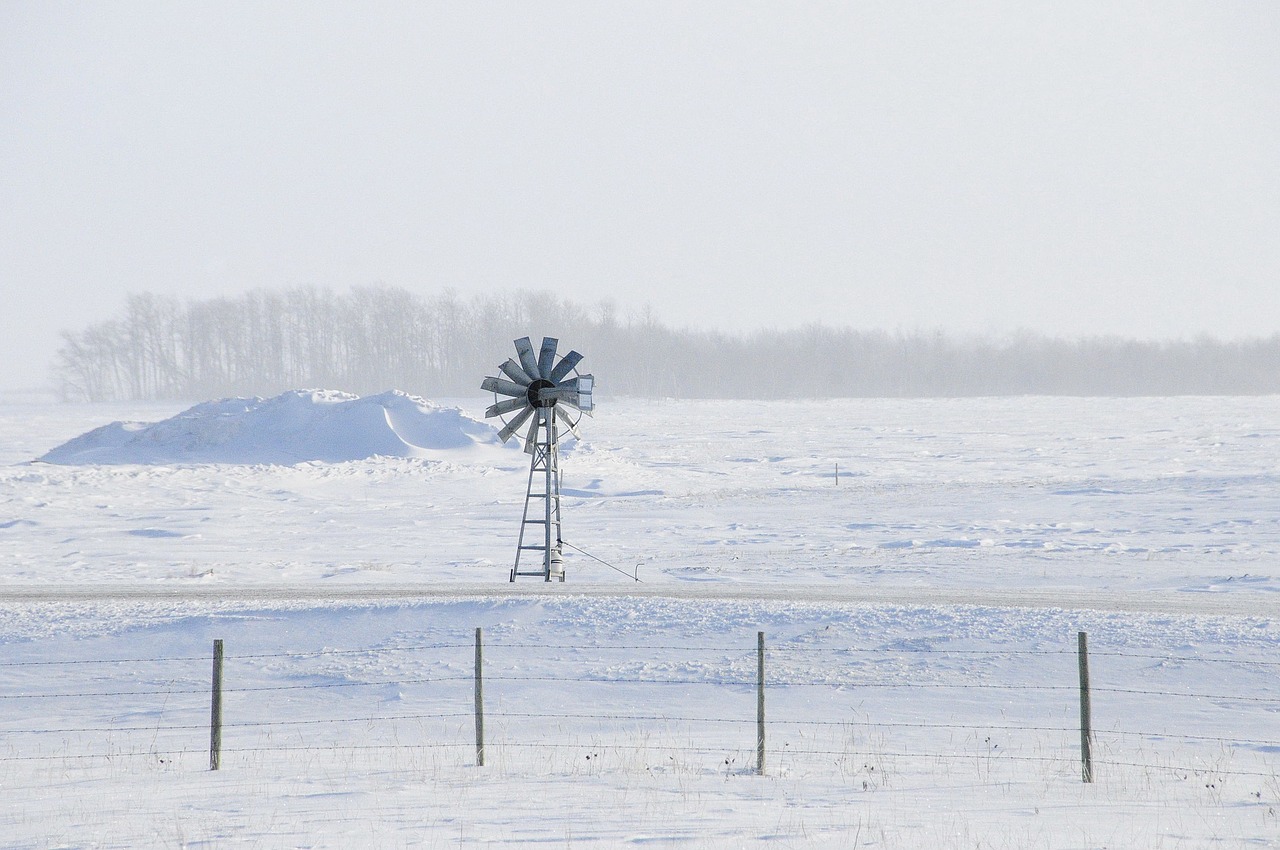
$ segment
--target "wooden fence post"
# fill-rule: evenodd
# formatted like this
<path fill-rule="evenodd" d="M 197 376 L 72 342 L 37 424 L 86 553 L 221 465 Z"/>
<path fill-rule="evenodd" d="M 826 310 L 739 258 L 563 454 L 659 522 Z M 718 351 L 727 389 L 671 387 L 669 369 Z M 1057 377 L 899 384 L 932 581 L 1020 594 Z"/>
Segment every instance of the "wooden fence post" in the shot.
<path fill-rule="evenodd" d="M 478 627 L 475 630 L 474 691 L 475 732 L 476 744 L 476 766 L 485 766 L 484 740 L 483 703 L 483 688 L 482 671 L 483 657 L 482 628 Z"/>
<path fill-rule="evenodd" d="M 1091 711 L 1088 660 L 1087 633 L 1081 630 L 1078 634 L 1078 657 L 1080 700 L 1080 730 L 1082 773 L 1082 782 L 1093 783 L 1093 767 L 1091 749 Z"/>
<path fill-rule="evenodd" d="M 763 776 L 765 772 L 765 647 L 764 631 L 759 631 L 758 636 L 758 660 L 757 717 L 757 773 Z"/>
<path fill-rule="evenodd" d="M 210 743 L 210 771 L 219 770 L 220 766 L 222 722 L 222 689 L 224 648 L 222 639 L 215 639 L 213 646 L 212 679 Z"/>

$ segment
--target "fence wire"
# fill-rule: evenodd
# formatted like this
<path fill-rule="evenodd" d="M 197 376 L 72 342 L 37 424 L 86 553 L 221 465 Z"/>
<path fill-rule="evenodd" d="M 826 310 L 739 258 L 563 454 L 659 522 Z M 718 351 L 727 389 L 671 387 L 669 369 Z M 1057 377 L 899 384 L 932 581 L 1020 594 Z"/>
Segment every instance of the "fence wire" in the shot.
<path fill-rule="evenodd" d="M 468 721 L 475 715 L 470 703 L 471 672 L 425 673 L 433 666 L 469 668 L 475 644 L 447 641 L 399 646 L 226 654 L 225 698 L 244 702 L 223 728 L 233 737 L 285 730 L 305 736 L 329 729 L 343 737 L 318 742 L 237 741 L 221 749 L 223 753 L 328 753 L 428 749 L 469 749 Z M 663 740 L 643 746 L 694 756 L 754 755 L 753 716 L 698 712 L 556 710 L 539 706 L 521 709 L 518 702 L 537 698 L 504 687 L 514 684 L 537 685 L 560 696 L 572 688 L 608 686 L 754 689 L 762 685 L 742 668 L 755 663 L 756 649 L 749 646 L 651 644 L 552 644 L 496 641 L 484 644 L 487 651 L 543 652 L 542 667 L 564 665 L 564 675 L 523 673 L 508 661 L 488 665 L 482 679 L 504 700 L 484 713 L 502 739 L 485 741 L 487 751 L 518 750 L 561 752 L 635 746 L 634 740 L 589 745 L 550 739 L 557 733 L 543 729 L 539 740 L 517 740 L 511 730 L 563 721 L 607 728 L 575 734 L 608 737 L 610 726 L 643 724 L 685 730 L 719 728 L 737 736 L 719 747 Z M 208 730 L 208 681 L 190 674 L 145 686 L 102 687 L 138 666 L 209 665 L 209 656 L 178 655 L 154 658 L 42 659 L 0 662 L 12 680 L 25 669 L 66 668 L 54 690 L 0 691 L 16 712 L 0 729 L 8 750 L 0 762 L 93 761 L 103 759 L 166 759 L 207 753 L 203 748 L 171 745 L 177 739 L 197 744 Z M 763 681 L 763 690 L 777 698 L 801 689 L 848 697 L 850 692 L 938 691 L 1019 692 L 1047 697 L 1055 722 L 1071 716 L 1078 685 L 1020 681 L 935 681 L 927 675 L 975 675 L 932 666 L 952 658 L 1076 658 L 1075 649 L 1055 649 L 815 646 L 786 644 L 766 647 L 766 658 L 791 662 L 803 657 L 818 658 L 831 675 L 796 675 L 787 671 Z M 847 759 L 864 752 L 856 747 L 826 748 L 789 737 L 792 731 L 884 735 L 905 731 L 1036 737 L 1022 746 L 1044 746 L 1052 755 L 1028 755 L 1002 750 L 940 752 L 876 747 L 874 757 L 969 762 L 976 757 L 1059 766 L 1076 763 L 1071 740 L 1081 729 L 1068 723 L 1030 723 L 857 719 L 851 706 L 845 718 L 794 717 L 786 707 L 773 710 L 767 721 L 771 736 L 786 739 L 770 745 L 771 758 Z M 428 690 L 408 698 L 440 702 L 441 710 L 344 714 L 331 699 L 309 708 L 323 716 L 269 717 L 270 711 L 296 711 L 296 707 L 246 702 L 253 696 L 323 694 L 387 687 Z M 1178 743 L 1247 749 L 1264 757 L 1280 751 L 1278 735 L 1211 734 L 1165 729 L 1093 728 L 1092 737 L 1101 742 Z M 1094 684 L 1091 693 L 1182 701 L 1203 712 L 1204 702 L 1280 706 L 1280 694 Z M 307 661 L 406 658 L 424 672 L 365 679 L 289 682 L 286 678 L 333 677 L 336 673 L 306 669 Z M 1092 659 L 1217 664 L 1245 672 L 1280 667 L 1280 661 L 1093 649 Z M 707 676 L 593 672 L 582 666 L 615 663 L 620 652 L 629 663 L 696 663 L 706 666 Z M 140 713 L 155 717 L 154 723 L 131 719 L 47 724 L 33 721 L 53 708 L 22 710 L 43 700 L 62 700 L 66 716 L 117 711 L 122 719 Z M 917 657 L 922 665 L 892 673 L 914 680 L 887 679 L 874 668 L 859 669 L 860 677 L 841 676 L 841 658 L 888 659 Z M 380 743 L 367 740 L 378 734 L 397 734 L 397 724 L 453 724 L 452 738 Z M 1127 758 L 1095 757 L 1095 765 L 1195 772 L 1206 769 Z M 104 751 L 93 743 L 118 735 L 152 736 L 148 743 Z M 102 671 L 94 688 L 67 687 L 76 670 Z M 51 736 L 78 736 L 55 743 L 55 752 L 21 752 L 23 745 L 45 741 Z M 1280 770 L 1212 769 L 1216 774 L 1276 778 Z M 1095 664 L 1094 681 L 1105 680 L 1103 665 Z M 1146 672 L 1178 678 L 1176 669 Z M 142 705 L 131 709 L 115 704 L 128 699 Z M 288 662 L 279 669 L 268 669 L 268 662 Z M 1129 726 L 1122 716 L 1112 726 Z M 565 654 L 547 661 L 546 652 Z"/>

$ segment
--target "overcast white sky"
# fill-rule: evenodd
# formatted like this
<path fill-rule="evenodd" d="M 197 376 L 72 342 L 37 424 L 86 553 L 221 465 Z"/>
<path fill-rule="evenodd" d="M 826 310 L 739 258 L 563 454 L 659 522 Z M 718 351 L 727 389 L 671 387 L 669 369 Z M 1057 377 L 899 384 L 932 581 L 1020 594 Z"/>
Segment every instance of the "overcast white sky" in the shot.
<path fill-rule="evenodd" d="M 1112 333 L 1146 338 L 1271 336 L 1280 324 L 1280 2 L 1205 2 L 721 3 L 56 3 L 0 0 L 0 274 L 4 295 L 0 389 L 43 384 L 62 331 L 119 314 L 126 292 L 154 291 L 195 298 L 265 287 L 386 283 L 424 293 L 551 289 L 588 304 L 612 297 L 623 309 L 648 306 L 667 323 L 739 330 L 810 323 L 1004 334 L 1021 328 L 1055 334 Z"/>

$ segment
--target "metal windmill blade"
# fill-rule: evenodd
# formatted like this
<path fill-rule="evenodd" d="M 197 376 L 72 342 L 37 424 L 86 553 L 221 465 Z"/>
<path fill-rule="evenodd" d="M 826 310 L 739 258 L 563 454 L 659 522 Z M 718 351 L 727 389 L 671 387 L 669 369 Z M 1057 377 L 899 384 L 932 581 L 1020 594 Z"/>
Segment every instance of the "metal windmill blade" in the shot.
<path fill-rule="evenodd" d="M 565 411 L 559 407 L 554 408 L 554 415 L 558 423 L 562 425 L 573 435 L 575 439 L 581 440 L 581 435 L 577 428 L 577 422 Z"/>
<path fill-rule="evenodd" d="M 542 576 L 546 581 L 565 580 L 561 544 L 560 479 L 558 464 L 558 443 L 565 432 L 579 439 L 577 424 L 582 414 L 593 415 L 594 377 L 576 372 L 583 355 L 573 350 L 557 360 L 558 339 L 546 336 L 536 354 L 529 336 L 514 341 L 517 357 L 501 364 L 499 370 L 505 377 L 488 376 L 483 381 L 480 388 L 494 394 L 494 403 L 485 411 L 486 418 L 498 417 L 504 422 L 498 436 L 504 443 L 528 427 L 523 435 L 525 452 L 531 455 L 529 482 L 515 563 L 510 575 L 511 582 L 518 576 Z M 540 570 L 521 569 L 522 553 L 541 552 Z M 526 533 L 530 526 L 541 527 L 539 544 L 526 543 Z"/>
<path fill-rule="evenodd" d="M 527 388 L 534 379 L 527 375 L 519 363 L 512 359 L 509 359 L 498 368 L 516 383 Z"/>
<path fill-rule="evenodd" d="M 521 398 L 517 398 L 495 403 L 486 410 L 485 418 L 490 418 L 494 416 L 500 416 L 504 414 L 517 412 L 529 405 L 527 399 Z"/>
<path fill-rule="evenodd" d="M 531 381 L 537 381 L 542 377 L 536 357 L 533 351 L 531 342 L 528 336 L 515 341 L 515 346 L 522 368 Z"/>
<path fill-rule="evenodd" d="M 512 437 L 518 430 L 534 413 L 534 408 L 526 406 L 507 424 L 499 431 L 499 437 L 504 443 Z"/>
<path fill-rule="evenodd" d="M 554 338 L 544 337 L 538 360 L 538 364 L 540 376 L 545 379 L 551 380 L 551 377 L 558 345 L 558 340 Z"/>
<path fill-rule="evenodd" d="M 518 398 L 526 396 L 528 389 L 528 384 L 523 385 L 515 382 L 493 377 L 487 377 L 482 383 L 482 389 L 501 395 Z"/>
<path fill-rule="evenodd" d="M 582 359 L 582 355 L 575 351 L 569 351 L 552 370 L 547 379 L 557 384 L 575 368 Z"/>

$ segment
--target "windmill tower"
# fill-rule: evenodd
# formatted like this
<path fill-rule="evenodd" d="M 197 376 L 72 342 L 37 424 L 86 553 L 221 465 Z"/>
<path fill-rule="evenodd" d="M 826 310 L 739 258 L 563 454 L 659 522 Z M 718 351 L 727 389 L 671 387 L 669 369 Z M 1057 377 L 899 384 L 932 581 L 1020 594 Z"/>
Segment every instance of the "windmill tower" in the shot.
<path fill-rule="evenodd" d="M 528 336 L 514 341 L 518 359 L 509 359 L 498 368 L 507 378 L 486 377 L 480 388 L 494 393 L 495 403 L 486 410 L 485 418 L 500 417 L 505 424 L 498 434 L 504 443 L 530 422 L 525 438 L 525 452 L 531 455 L 529 479 L 515 562 L 510 574 L 512 583 L 519 576 L 536 576 L 548 581 L 565 581 L 562 552 L 560 482 L 558 459 L 558 441 L 565 430 L 578 437 L 576 426 L 582 414 L 592 415 L 594 407 L 592 397 L 593 375 L 579 375 L 576 368 L 583 356 L 574 350 L 557 360 L 558 339 L 547 337 L 536 355 Z M 539 552 L 537 566 L 533 566 L 534 554 Z"/>

